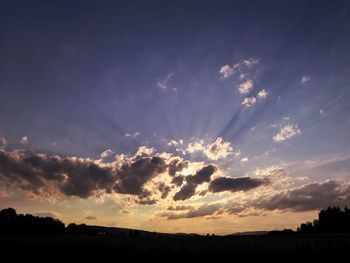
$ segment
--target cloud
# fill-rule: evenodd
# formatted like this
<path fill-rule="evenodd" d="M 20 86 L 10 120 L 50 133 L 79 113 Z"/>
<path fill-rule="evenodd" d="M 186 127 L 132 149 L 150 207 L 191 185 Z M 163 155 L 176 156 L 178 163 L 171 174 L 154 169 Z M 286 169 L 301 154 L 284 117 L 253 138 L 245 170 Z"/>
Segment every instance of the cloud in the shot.
<path fill-rule="evenodd" d="M 22 150 L 8 151 L 0 150 L 0 179 L 3 185 L 9 185 L 40 196 L 51 195 L 55 195 L 76 196 L 82 198 L 86 198 L 98 194 L 99 192 L 110 193 L 114 192 L 133 195 L 142 195 L 145 191 L 143 188 L 144 184 L 159 174 L 165 172 L 168 167 L 165 159 L 157 156 L 146 156 L 139 154 L 132 157 L 106 164 L 98 161 L 87 158 L 67 157 L 60 157 L 55 155 L 35 154 L 31 152 Z"/>
<path fill-rule="evenodd" d="M 51 190 L 50 185 L 54 185 L 58 187 L 59 191 L 68 196 L 73 195 L 85 198 L 91 195 L 93 191 L 103 188 L 108 190 L 113 181 L 113 179 L 109 169 L 102 168 L 90 160 L 71 157 L 63 158 L 56 156 L 48 156 L 41 154 L 36 154 L 26 151 L 14 151 L 10 152 L 0 151 L 0 179 L 6 184 L 17 185 L 20 189 L 38 194 L 49 193 Z"/>
<path fill-rule="evenodd" d="M 224 177 L 215 177 L 210 182 L 208 188 L 210 194 L 220 193 L 226 191 L 231 192 L 228 199 L 226 194 L 220 201 L 210 202 L 197 206 L 189 205 L 178 206 L 174 205 L 159 215 L 170 220 L 175 219 L 201 217 L 208 219 L 217 218 L 221 216 L 232 214 L 239 217 L 254 216 L 265 214 L 267 211 L 278 210 L 282 212 L 293 211 L 308 211 L 321 209 L 331 206 L 342 206 L 348 204 L 350 200 L 350 181 L 347 179 L 343 181 L 330 180 L 318 182 L 309 182 L 309 178 L 302 176 L 298 176 L 301 170 L 294 170 L 306 164 L 302 163 L 284 166 L 272 166 L 264 168 L 257 168 L 254 172 L 254 177 L 240 177 L 236 178 Z M 348 160 L 348 156 L 341 156 L 339 160 Z M 193 187 L 187 189 L 193 192 Z M 311 166 L 308 161 L 307 166 Z"/>
<path fill-rule="evenodd" d="M 241 104 L 247 107 L 250 107 L 254 105 L 255 103 L 256 105 L 257 99 L 254 97 L 248 97 L 244 99 Z"/>
<path fill-rule="evenodd" d="M 216 167 L 212 165 L 208 165 L 197 171 L 195 175 L 190 175 L 185 177 L 186 183 L 178 192 L 174 195 L 173 200 L 177 201 L 180 200 L 185 200 L 191 198 L 194 194 L 195 196 L 195 191 L 197 186 L 205 182 L 209 182 L 211 179 L 211 175 L 216 171 Z"/>
<path fill-rule="evenodd" d="M 181 186 L 185 180 L 185 176 L 177 176 L 172 179 L 171 183 L 177 186 Z"/>
<path fill-rule="evenodd" d="M 237 191 L 247 191 L 262 185 L 267 182 L 265 180 L 261 179 L 247 177 L 235 178 L 223 177 L 219 177 L 210 182 L 209 191 L 213 192 L 214 193 L 226 191 L 236 192 Z"/>
<path fill-rule="evenodd" d="M 170 206 L 166 209 L 168 210 L 171 211 L 181 211 L 188 210 L 194 207 L 186 205 L 180 205 L 178 206 Z"/>
<path fill-rule="evenodd" d="M 93 216 L 88 216 L 84 217 L 85 220 L 89 220 L 89 221 L 93 220 L 97 220 L 97 217 Z"/>
<path fill-rule="evenodd" d="M 173 139 L 171 140 L 166 144 L 169 146 L 176 146 L 183 145 L 184 141 L 181 139 L 177 141 Z"/>
<path fill-rule="evenodd" d="M 240 199 L 237 195 L 231 199 L 222 202 L 210 203 L 206 203 L 197 207 L 185 206 L 175 206 L 169 207 L 168 211 L 159 214 L 160 217 L 165 217 L 170 220 L 178 219 L 199 217 L 214 218 L 226 214 L 233 214 L 240 217 L 255 216 L 265 213 L 267 211 L 277 210 L 282 212 L 291 211 L 295 212 L 310 211 L 324 209 L 330 206 L 344 206 L 349 204 L 350 200 L 350 183 L 330 180 L 305 184 L 301 186 L 288 189 L 284 189 L 280 190 L 276 185 L 287 184 L 291 178 L 285 178 L 281 177 L 281 169 L 274 168 L 270 168 L 260 172 L 271 173 L 269 179 L 276 180 L 268 183 L 262 178 L 251 178 L 247 177 L 239 178 L 228 178 L 220 177 L 211 182 L 212 185 L 217 184 L 218 189 L 212 192 L 232 191 L 233 192 L 251 190 L 264 184 L 267 188 L 263 191 L 256 191 L 252 194 L 246 195 L 244 199 Z"/>
<path fill-rule="evenodd" d="M 267 97 L 268 93 L 265 89 L 263 89 L 259 91 L 257 95 L 258 100 L 259 99 L 263 99 Z"/>
<path fill-rule="evenodd" d="M 1 149 L 5 147 L 6 147 L 7 143 L 6 139 L 4 138 L 6 137 L 0 136 L 0 149 Z"/>
<path fill-rule="evenodd" d="M 140 136 L 141 133 L 139 132 L 135 132 L 133 133 L 129 134 L 131 133 L 126 133 L 125 132 L 124 137 L 134 139 Z"/>
<path fill-rule="evenodd" d="M 301 134 L 301 130 L 299 129 L 297 124 L 293 124 L 289 123 L 282 126 L 279 132 L 273 137 L 273 141 L 276 142 L 281 142 L 289 139 L 297 135 Z"/>
<path fill-rule="evenodd" d="M 320 209 L 323 209 L 329 206 L 347 205 L 350 200 L 349 184 L 340 184 L 339 182 L 332 180 L 327 180 L 329 181 L 307 184 L 295 189 L 287 190 L 258 201 L 255 206 L 262 209 L 269 210 L 281 210 L 304 211 Z"/>
<path fill-rule="evenodd" d="M 109 159 L 110 158 L 114 155 L 115 152 L 113 150 L 109 149 L 108 149 L 104 151 L 100 154 L 100 159 L 105 160 Z"/>
<path fill-rule="evenodd" d="M 169 80 L 173 77 L 174 73 L 169 73 L 164 79 L 157 81 L 157 86 L 162 90 L 166 91 L 170 89 L 168 85 Z M 173 91 L 177 91 L 176 87 L 175 89 L 174 87 Z"/>
<path fill-rule="evenodd" d="M 171 188 L 163 182 L 162 182 L 158 184 L 158 190 L 161 194 L 161 198 L 164 199 L 166 198 L 171 190 Z"/>
<path fill-rule="evenodd" d="M 218 137 L 213 143 L 208 145 L 203 152 L 205 153 L 208 158 L 212 160 L 216 160 L 227 157 L 229 155 L 231 155 L 233 150 L 231 146 L 231 143 L 223 140 L 221 137 Z"/>
<path fill-rule="evenodd" d="M 254 86 L 253 79 L 255 79 L 254 76 L 254 71 L 252 71 L 253 66 L 257 65 L 258 64 L 258 60 L 254 58 L 247 58 L 249 59 L 244 59 L 237 63 L 233 65 L 232 66 L 227 64 L 222 66 L 219 71 L 220 76 L 221 74 L 221 79 L 226 79 L 237 73 L 238 75 L 239 84 L 237 86 L 238 90 L 240 94 L 248 94 L 253 90 Z M 264 93 L 260 95 L 264 96 Z"/>
<path fill-rule="evenodd" d="M 191 153 L 197 152 L 199 151 L 203 151 L 205 150 L 204 141 L 202 140 L 198 141 L 197 141 L 193 143 L 189 143 L 189 144 L 186 149 L 186 152 Z"/>
<path fill-rule="evenodd" d="M 244 59 L 237 63 L 231 66 L 227 64 L 224 65 L 220 68 L 219 73 L 220 74 L 222 79 L 224 79 L 228 78 L 234 74 L 235 73 L 240 73 L 239 77 L 241 80 L 245 78 L 246 74 L 243 72 L 250 69 L 255 65 L 258 64 L 258 60 L 254 58 L 247 58 L 249 59 Z"/>
<path fill-rule="evenodd" d="M 177 174 L 175 173 L 181 172 L 181 171 L 189 166 L 189 162 L 187 161 L 183 161 L 180 159 L 175 159 L 171 161 L 168 166 L 168 171 L 170 176 L 174 176 Z"/>
<path fill-rule="evenodd" d="M 258 60 L 253 58 L 248 58 L 250 59 L 246 59 L 242 61 L 242 64 L 249 68 L 253 67 L 252 66 L 257 64 L 258 62 Z"/>
<path fill-rule="evenodd" d="M 185 200 L 190 198 L 195 195 L 195 193 L 196 185 L 190 183 L 186 183 L 174 196 L 173 199 L 174 201 Z"/>
<path fill-rule="evenodd" d="M 253 89 L 254 85 L 252 80 L 250 79 L 248 79 L 238 85 L 238 90 L 240 94 L 246 94 L 250 93 Z"/>
<path fill-rule="evenodd" d="M 249 158 L 248 160 L 248 157 L 245 157 L 241 159 L 240 162 L 248 162 Z"/>
<path fill-rule="evenodd" d="M 311 77 L 307 75 L 303 75 L 301 79 L 301 84 L 303 84 L 311 80 Z"/>
<path fill-rule="evenodd" d="M 201 152 L 208 158 L 212 160 L 218 160 L 222 158 L 224 158 L 232 154 L 233 152 L 233 148 L 231 147 L 231 143 L 227 141 L 224 141 L 223 138 L 219 137 L 217 138 L 216 138 L 214 142 L 209 144 L 205 145 L 203 140 L 198 141 L 193 143 L 190 143 L 186 149 L 186 152 L 191 153 L 197 152 Z"/>
<path fill-rule="evenodd" d="M 29 140 L 28 136 L 23 136 L 20 141 L 21 144 L 27 144 Z"/>
<path fill-rule="evenodd" d="M 224 79 L 228 78 L 232 75 L 233 75 L 234 72 L 233 67 L 230 66 L 226 64 L 227 65 L 222 66 L 219 71 L 219 75 L 220 74 L 222 79 Z"/>
<path fill-rule="evenodd" d="M 142 146 L 140 146 L 135 154 L 135 157 L 145 156 L 149 156 L 153 154 L 155 151 L 156 150 L 152 147 Z"/>
<path fill-rule="evenodd" d="M 198 171 L 197 171 L 195 175 L 191 176 L 187 176 L 186 179 L 187 183 L 192 183 L 196 185 L 201 184 L 205 182 L 209 182 L 210 180 L 211 175 L 216 171 L 216 167 L 212 165 L 209 165 L 202 168 Z"/>
<path fill-rule="evenodd" d="M 158 215 L 161 217 L 164 217 L 170 220 L 180 219 L 187 218 L 192 218 L 210 216 L 221 213 L 222 205 L 223 204 L 205 204 L 201 206 L 196 208 L 194 207 L 185 212 L 178 213 L 170 212 L 164 212 Z"/>
<path fill-rule="evenodd" d="M 139 195 L 143 194 L 143 185 L 151 179 L 160 173 L 165 172 L 167 167 L 164 160 L 159 157 L 154 156 L 152 157 L 146 157 L 142 158 L 130 163 L 123 164 L 117 173 L 118 179 L 113 189 L 118 193 L 126 194 Z"/>
<path fill-rule="evenodd" d="M 256 97 L 248 97 L 244 98 L 244 99 L 241 104 L 248 108 L 251 107 L 257 103 L 257 102 L 262 100 L 266 98 L 268 94 L 268 92 L 264 89 L 263 89 L 258 92 Z"/>

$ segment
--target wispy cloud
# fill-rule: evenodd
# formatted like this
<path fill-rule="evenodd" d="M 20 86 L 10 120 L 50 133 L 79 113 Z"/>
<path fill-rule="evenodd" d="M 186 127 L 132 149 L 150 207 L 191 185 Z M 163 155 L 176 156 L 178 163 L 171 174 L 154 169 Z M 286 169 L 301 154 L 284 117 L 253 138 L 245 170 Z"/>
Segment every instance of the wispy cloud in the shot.
<path fill-rule="evenodd" d="M 258 63 L 258 60 L 254 58 L 251 58 L 243 60 L 241 64 L 245 65 L 246 67 L 250 68 L 254 65 Z"/>
<path fill-rule="evenodd" d="M 129 138 L 135 139 L 136 138 L 140 136 L 142 134 L 139 132 L 136 132 L 132 133 L 126 133 L 125 132 L 124 137 Z"/>
<path fill-rule="evenodd" d="M 93 220 L 97 220 L 97 217 L 93 216 L 87 216 L 83 218 L 86 220 L 91 220 L 89 221 Z"/>
<path fill-rule="evenodd" d="M 157 86 L 162 90 L 166 91 L 171 89 L 168 84 L 169 80 L 174 76 L 174 73 L 169 73 L 164 79 L 160 80 L 157 81 Z M 177 89 L 176 88 L 172 88 L 173 91 L 177 91 Z"/>
<path fill-rule="evenodd" d="M 303 84 L 311 80 L 311 77 L 308 75 L 303 75 L 301 79 L 301 84 Z"/>
<path fill-rule="evenodd" d="M 283 125 L 278 133 L 273 137 L 273 141 L 278 142 L 282 142 L 291 138 L 297 135 L 301 134 L 301 130 L 299 129 L 297 124 L 288 123 Z"/>

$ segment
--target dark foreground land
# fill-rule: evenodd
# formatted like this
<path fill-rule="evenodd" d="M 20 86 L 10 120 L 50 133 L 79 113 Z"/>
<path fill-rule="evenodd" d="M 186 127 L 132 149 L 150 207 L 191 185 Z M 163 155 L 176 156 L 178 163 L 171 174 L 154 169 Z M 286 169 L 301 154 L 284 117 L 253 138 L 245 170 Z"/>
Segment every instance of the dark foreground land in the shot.
<path fill-rule="evenodd" d="M 337 260 L 337 262 L 350 262 L 350 235 L 335 234 L 322 235 L 280 236 L 228 236 L 224 237 L 218 236 L 114 236 L 79 235 L 23 236 L 0 237 L 1 256 L 15 260 L 20 259 L 34 259 L 41 261 L 53 259 L 57 260 L 82 259 L 112 259 L 119 262 L 134 258 L 143 259 L 150 259 L 166 261 L 196 259 L 225 259 L 225 261 L 235 261 L 239 259 L 267 259 L 272 261 L 305 260 Z"/>
<path fill-rule="evenodd" d="M 210 260 L 218 260 L 222 259 L 226 262 L 253 259 L 283 262 L 290 261 L 294 262 L 307 260 L 312 262 L 319 261 L 350 262 L 350 210 L 346 206 L 344 211 L 337 207 L 329 208 L 320 211 L 318 220 L 301 224 L 297 231 L 289 229 L 259 233 L 253 231 L 254 235 L 240 234 L 224 236 L 204 236 L 193 234 L 169 234 L 122 228 L 71 224 L 66 227 L 60 220 L 49 217 L 38 217 L 28 214 L 17 214 L 14 208 L 0 210 L 0 262 L 16 262 L 32 260 L 36 262 L 67 261 L 75 260 L 79 262 L 90 261 L 100 262 L 104 259 L 113 260 L 113 262 L 127 262 L 133 259 L 164 261 Z"/>

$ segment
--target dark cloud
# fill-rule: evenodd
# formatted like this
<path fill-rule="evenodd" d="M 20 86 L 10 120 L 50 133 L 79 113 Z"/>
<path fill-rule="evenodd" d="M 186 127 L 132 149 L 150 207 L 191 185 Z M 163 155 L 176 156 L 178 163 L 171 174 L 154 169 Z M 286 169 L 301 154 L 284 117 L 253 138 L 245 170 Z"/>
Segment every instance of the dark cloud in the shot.
<path fill-rule="evenodd" d="M 83 198 L 87 198 L 92 195 L 93 195 L 95 191 L 102 190 L 108 193 L 112 192 L 113 185 L 116 177 L 111 168 L 101 167 L 92 162 L 80 161 L 67 162 L 65 159 L 62 163 L 66 165 L 65 169 L 68 176 L 66 181 L 60 186 L 61 191 L 66 195 L 71 196 L 78 196 Z"/>
<path fill-rule="evenodd" d="M 54 185 L 61 193 L 67 196 L 77 196 L 83 198 L 87 198 L 99 191 L 104 191 L 108 193 L 116 192 L 124 194 L 140 195 L 144 195 L 143 185 L 159 173 L 164 172 L 167 168 L 165 161 L 159 157 L 143 157 L 137 160 L 124 164 L 118 169 L 111 165 L 102 165 L 89 159 L 70 157 L 62 158 L 58 156 L 50 156 L 42 154 L 37 154 L 27 151 L 16 151 L 8 152 L 0 150 L 0 179 L 3 183 L 3 185 L 11 187 L 15 186 L 38 195 L 49 190 L 48 184 Z M 165 195 L 168 188 L 164 185 L 161 189 Z"/>
<path fill-rule="evenodd" d="M 201 184 L 205 182 L 209 182 L 210 180 L 211 175 L 215 172 L 216 168 L 212 165 L 209 165 L 204 167 L 198 171 L 196 173 L 194 176 L 190 176 L 186 177 L 187 181 L 196 185 L 197 185 Z"/>
<path fill-rule="evenodd" d="M 0 178 L 7 183 L 11 185 L 15 184 L 20 188 L 37 194 L 41 191 L 45 191 L 47 182 L 52 182 L 56 184 L 63 194 L 77 196 L 84 198 L 89 197 L 95 190 L 103 189 L 107 192 L 111 190 L 114 180 L 112 173 L 110 168 L 102 168 L 93 162 L 85 159 L 63 158 L 55 156 L 48 156 L 40 154 L 36 155 L 27 151 L 18 151 L 10 152 L 0 151 Z"/>
<path fill-rule="evenodd" d="M 139 200 L 137 203 L 141 205 L 152 205 L 157 203 L 157 200 L 155 199 L 141 199 L 143 200 Z"/>
<path fill-rule="evenodd" d="M 173 200 L 176 201 L 189 199 L 191 197 L 195 194 L 195 191 L 196 185 L 192 184 L 186 184 L 174 195 Z"/>
<path fill-rule="evenodd" d="M 181 172 L 184 169 L 188 167 L 189 163 L 188 161 L 181 161 L 176 159 L 172 161 L 171 161 L 168 168 L 169 169 L 168 171 L 170 176 L 175 176 L 177 172 Z"/>
<path fill-rule="evenodd" d="M 266 210 L 276 210 L 274 209 L 282 210 L 305 211 L 310 210 L 323 209 L 329 206 L 347 205 L 350 200 L 350 191 L 349 187 L 345 187 L 339 183 L 333 180 L 324 182 L 308 184 L 296 189 L 291 190 L 280 193 L 268 198 L 259 201 L 254 204 L 258 208 Z"/>
<path fill-rule="evenodd" d="M 257 187 L 265 183 L 265 180 L 252 178 L 248 177 L 235 178 L 221 177 L 220 177 L 215 179 L 210 183 L 209 187 L 209 191 L 216 193 L 218 192 L 227 191 L 235 192 L 236 191 L 246 191 Z"/>
<path fill-rule="evenodd" d="M 177 206 L 171 206 L 167 208 L 167 210 L 172 211 L 181 211 L 188 210 L 194 208 L 191 206 L 184 205 L 181 205 Z"/>
<path fill-rule="evenodd" d="M 158 183 L 158 189 L 161 193 L 162 194 L 161 197 L 163 199 L 165 199 L 168 195 L 171 189 L 171 188 L 164 183 L 160 183 L 159 185 Z"/>
<path fill-rule="evenodd" d="M 216 168 L 216 167 L 212 165 L 209 165 L 202 168 L 198 171 L 197 171 L 195 175 L 190 175 L 186 177 L 185 176 L 186 184 L 174 195 L 173 200 L 177 201 L 180 200 L 185 200 L 191 198 L 195 193 L 196 187 L 201 184 L 205 182 L 209 182 L 210 180 L 211 175 L 215 172 Z"/>
<path fill-rule="evenodd" d="M 177 186 L 181 186 L 183 183 L 185 179 L 185 176 L 176 176 L 175 178 L 174 176 L 171 182 L 171 183 L 176 185 Z"/>
<path fill-rule="evenodd" d="M 151 157 L 149 156 L 135 157 L 121 164 L 114 163 L 106 164 L 102 164 L 96 161 L 85 158 L 51 156 L 43 154 L 35 154 L 31 152 L 22 150 L 8 152 L 1 149 L 0 156 L 0 178 L 6 185 L 19 187 L 23 190 L 39 195 L 54 189 L 67 196 L 75 196 L 83 198 L 87 198 L 102 191 L 109 193 L 116 192 L 122 194 L 129 194 L 138 196 L 137 202 L 140 204 L 153 204 L 158 201 L 151 197 L 152 194 L 144 189 L 145 184 L 161 173 L 168 171 L 172 173 L 173 179 L 172 183 L 179 186 L 185 181 L 187 182 L 174 197 L 174 200 L 184 200 L 189 198 L 194 195 L 197 185 L 210 181 L 210 177 L 214 173 L 216 168 L 211 165 L 204 167 L 192 175 L 186 177 L 182 176 L 173 176 L 178 172 L 188 166 L 188 162 L 176 160 L 171 162 L 169 166 L 163 158 L 156 156 Z M 164 183 L 160 183 L 157 187 L 161 194 L 162 199 L 167 197 L 172 188 Z M 48 188 L 49 183 L 52 187 Z"/>
<path fill-rule="evenodd" d="M 98 219 L 94 216 L 87 216 L 83 218 L 86 220 L 96 220 Z"/>
<path fill-rule="evenodd" d="M 223 209 L 223 205 L 221 204 L 206 204 L 196 208 L 192 208 L 187 211 L 182 213 L 170 212 L 165 212 L 160 214 L 161 217 L 166 217 L 166 218 L 171 220 L 175 219 L 190 218 L 201 217 L 217 215 L 221 214 L 224 210 Z"/>
<path fill-rule="evenodd" d="M 164 172 L 167 167 L 164 160 L 159 157 L 144 157 L 132 163 L 123 164 L 121 168 L 117 173 L 118 181 L 114 188 L 115 191 L 119 193 L 126 194 L 140 195 L 143 191 L 143 185 L 150 180 L 160 173 Z"/>

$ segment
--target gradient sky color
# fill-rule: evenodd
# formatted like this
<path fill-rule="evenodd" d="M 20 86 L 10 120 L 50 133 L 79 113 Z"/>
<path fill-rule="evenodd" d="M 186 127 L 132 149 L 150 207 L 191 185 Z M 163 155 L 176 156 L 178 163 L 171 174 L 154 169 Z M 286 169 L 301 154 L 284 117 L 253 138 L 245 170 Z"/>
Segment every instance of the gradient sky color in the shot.
<path fill-rule="evenodd" d="M 298 226 L 301 222 L 314 219 L 318 210 L 330 205 L 350 205 L 350 3 L 346 1 L 169 1 L 59 1 L 55 3 L 35 1 L 4 1 L 0 10 L 1 23 L 0 62 L 0 207 L 14 207 L 20 212 L 56 216 L 67 223 L 73 222 L 135 228 L 165 232 L 230 233 L 241 231 L 278 229 Z"/>

